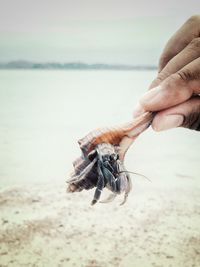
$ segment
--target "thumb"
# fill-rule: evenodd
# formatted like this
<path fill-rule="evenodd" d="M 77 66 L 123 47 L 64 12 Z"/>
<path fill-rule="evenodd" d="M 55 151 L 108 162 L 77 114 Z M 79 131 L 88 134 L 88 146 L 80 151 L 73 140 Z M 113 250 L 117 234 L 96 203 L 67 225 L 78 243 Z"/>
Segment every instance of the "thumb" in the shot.
<path fill-rule="evenodd" d="M 198 96 L 194 97 L 187 101 L 183 103 L 168 109 L 162 111 L 157 113 L 152 123 L 152 126 L 155 131 L 159 131 L 166 130 L 172 128 L 179 127 L 183 127 L 195 130 L 200 131 L 200 97 Z"/>

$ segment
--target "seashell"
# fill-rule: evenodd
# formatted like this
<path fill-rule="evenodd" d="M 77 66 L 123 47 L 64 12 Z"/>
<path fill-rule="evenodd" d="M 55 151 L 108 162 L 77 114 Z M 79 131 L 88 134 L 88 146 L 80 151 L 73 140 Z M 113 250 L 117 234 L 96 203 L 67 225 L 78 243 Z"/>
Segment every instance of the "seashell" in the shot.
<path fill-rule="evenodd" d="M 91 132 L 83 138 L 78 141 L 78 143 L 84 155 L 86 155 L 95 148 L 97 144 L 104 143 L 109 143 L 115 146 L 119 146 L 121 151 L 120 152 L 120 159 L 124 158 L 126 152 L 135 139 L 146 129 L 148 128 L 152 121 L 154 116 L 154 113 L 150 112 L 146 112 L 131 122 L 117 127 L 110 127 L 97 129 Z"/>

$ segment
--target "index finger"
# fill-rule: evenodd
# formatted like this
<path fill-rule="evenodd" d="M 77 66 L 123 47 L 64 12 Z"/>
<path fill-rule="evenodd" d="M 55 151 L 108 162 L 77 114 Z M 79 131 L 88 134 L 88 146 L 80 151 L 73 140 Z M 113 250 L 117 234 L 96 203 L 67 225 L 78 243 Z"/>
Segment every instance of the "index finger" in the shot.
<path fill-rule="evenodd" d="M 200 15 L 195 15 L 188 19 L 183 25 L 170 39 L 167 43 L 161 55 L 159 63 L 159 72 L 164 68 L 169 61 L 181 51 L 195 38 L 200 36 Z"/>
<path fill-rule="evenodd" d="M 141 99 L 140 98 L 140 103 L 145 111 L 158 111 L 166 109 L 182 103 L 189 99 L 193 95 L 200 95 L 200 57 L 199 57 L 184 67 L 176 73 L 171 75 L 163 81 L 160 85 L 145 93 Z"/>

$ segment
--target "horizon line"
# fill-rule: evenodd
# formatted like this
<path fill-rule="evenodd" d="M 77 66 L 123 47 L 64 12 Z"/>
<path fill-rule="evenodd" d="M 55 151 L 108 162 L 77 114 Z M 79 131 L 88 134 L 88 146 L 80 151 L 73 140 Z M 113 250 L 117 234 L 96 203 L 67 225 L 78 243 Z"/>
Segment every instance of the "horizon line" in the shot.
<path fill-rule="evenodd" d="M 129 65 L 131 64 L 118 63 L 112 64 L 114 63 L 87 63 L 80 61 L 63 62 L 53 61 L 43 61 L 19 60 L 11 60 L 13 61 L 1 62 L 0 63 L 0 69 L 61 69 L 68 70 L 66 69 L 81 70 L 91 70 L 89 69 L 98 70 L 150 70 L 154 70 L 158 67 L 152 64 L 135 64 Z"/>

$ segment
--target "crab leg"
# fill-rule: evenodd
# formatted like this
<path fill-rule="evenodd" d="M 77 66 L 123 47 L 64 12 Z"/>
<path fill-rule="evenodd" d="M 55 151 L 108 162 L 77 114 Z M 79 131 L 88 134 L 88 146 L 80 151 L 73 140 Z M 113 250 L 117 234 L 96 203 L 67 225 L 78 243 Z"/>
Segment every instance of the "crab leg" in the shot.
<path fill-rule="evenodd" d="M 129 194 L 132 188 L 132 185 L 130 176 L 127 174 L 127 186 L 124 194 L 124 198 L 121 204 L 120 205 L 120 206 L 125 204 L 127 200 Z"/>
<path fill-rule="evenodd" d="M 104 187 L 104 178 L 101 168 L 100 163 L 99 161 L 97 166 L 98 170 L 98 179 L 94 195 L 93 199 L 91 203 L 91 205 L 97 204 L 96 203 L 99 199 L 102 191 Z"/>

